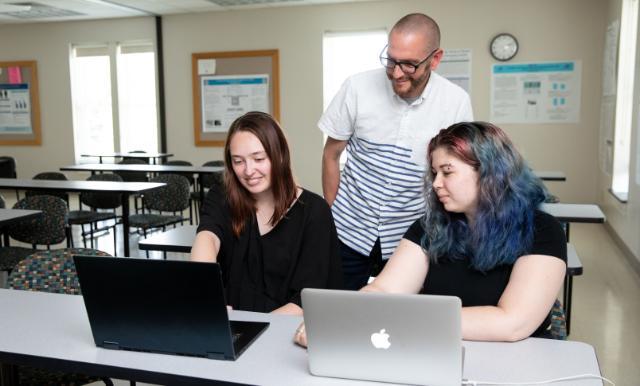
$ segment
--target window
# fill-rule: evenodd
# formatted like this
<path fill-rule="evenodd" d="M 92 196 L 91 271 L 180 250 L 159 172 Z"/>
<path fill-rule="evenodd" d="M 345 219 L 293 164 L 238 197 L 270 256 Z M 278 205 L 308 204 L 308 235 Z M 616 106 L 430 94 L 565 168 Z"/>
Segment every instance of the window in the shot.
<path fill-rule="evenodd" d="M 615 120 L 615 131 L 613 155 L 613 174 L 611 191 L 619 200 L 626 202 L 628 197 L 631 135 L 633 103 L 634 78 L 638 8 L 638 0 L 623 0 L 619 49 L 618 73 Z"/>
<path fill-rule="evenodd" d="M 156 89 L 155 54 L 151 43 L 127 43 L 125 44 L 107 44 L 91 46 L 73 46 L 71 52 L 71 76 L 74 143 L 77 163 L 82 153 L 142 150 L 153 153 L 158 150 L 157 104 Z"/>
<path fill-rule="evenodd" d="M 383 29 L 373 31 L 347 32 L 325 32 L 323 39 L 323 110 L 326 109 L 346 78 L 356 73 L 381 67 L 379 59 L 379 54 L 387 43 L 387 32 Z M 346 152 L 342 152 L 341 165 L 346 161 Z"/>

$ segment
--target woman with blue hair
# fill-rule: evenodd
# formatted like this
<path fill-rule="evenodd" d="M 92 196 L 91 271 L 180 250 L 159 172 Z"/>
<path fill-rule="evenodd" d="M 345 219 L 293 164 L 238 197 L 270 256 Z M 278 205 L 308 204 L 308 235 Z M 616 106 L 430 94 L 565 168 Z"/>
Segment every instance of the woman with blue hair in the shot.
<path fill-rule="evenodd" d="M 515 341 L 531 336 L 545 336 L 550 322 L 549 314 L 564 279 L 566 267 L 566 239 L 562 228 L 556 219 L 537 209 L 546 197 L 546 190 L 503 131 L 492 124 L 481 122 L 462 122 L 443 130 L 431 140 L 428 149 L 428 163 L 431 168 L 427 173 L 425 190 L 426 214 L 411 226 L 381 273 L 362 291 L 397 293 L 417 293 L 458 296 L 462 301 L 462 333 L 464 340 Z M 306 335 L 301 333 L 296 336 L 297 343 L 306 345 Z"/>

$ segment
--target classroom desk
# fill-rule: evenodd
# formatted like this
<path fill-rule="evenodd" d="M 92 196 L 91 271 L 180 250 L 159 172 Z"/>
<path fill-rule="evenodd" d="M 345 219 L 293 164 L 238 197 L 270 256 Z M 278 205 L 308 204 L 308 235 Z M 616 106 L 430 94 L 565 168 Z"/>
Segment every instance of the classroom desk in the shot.
<path fill-rule="evenodd" d="M 265 385 L 381 385 L 381 383 L 356 381 L 312 376 L 308 371 L 306 351 L 292 343 L 293 334 L 300 321 L 301 317 L 234 311 L 230 312 L 230 319 L 268 321 L 272 324 L 236 361 L 220 361 L 201 358 L 103 349 L 95 347 L 82 296 L 0 289 L 0 309 L 20 311 L 6 313 L 0 320 L 0 361 L 4 363 L 31 365 L 65 371 L 72 370 L 96 375 L 159 384 L 229 384 L 233 383 Z M 529 382 L 588 373 L 600 375 L 596 353 L 591 345 L 577 342 L 530 338 L 516 343 L 463 342 L 465 350 L 464 378 L 500 382 Z M 580 380 L 580 386 L 603 385 L 599 380 Z M 569 382 L 553 383 L 560 385 L 576 384 Z"/>
<path fill-rule="evenodd" d="M 542 171 L 534 170 L 534 174 L 540 178 L 541 179 L 547 181 L 566 181 L 566 176 L 563 172 L 559 171 Z"/>
<path fill-rule="evenodd" d="M 82 157 L 95 157 L 99 158 L 99 163 L 102 164 L 103 158 L 145 158 L 150 161 L 154 164 L 159 163 L 160 160 L 168 158 L 174 155 L 169 153 L 139 153 L 117 152 L 97 152 L 95 153 L 85 154 L 81 154 Z"/>
<path fill-rule="evenodd" d="M 175 252 L 190 253 L 196 235 L 197 225 L 183 225 L 163 232 L 157 233 L 147 238 L 139 240 L 138 246 L 140 250 L 155 250 L 165 252 Z"/>
<path fill-rule="evenodd" d="M 60 168 L 61 171 L 88 171 L 94 174 L 97 172 L 115 172 L 122 171 L 156 173 L 190 173 L 196 176 L 198 183 L 202 180 L 201 176 L 204 174 L 210 174 L 224 171 L 224 167 L 210 166 L 193 166 L 171 165 L 153 165 L 131 164 L 77 164 L 65 166 Z M 201 202 L 204 202 L 204 191 L 200 185 L 199 189 Z"/>
<path fill-rule="evenodd" d="M 55 180 L 38 180 L 12 179 L 0 178 L 0 189 L 8 189 L 42 191 L 88 192 L 109 192 L 122 194 L 122 220 L 124 251 L 124 256 L 129 256 L 129 196 L 132 194 L 137 194 L 164 186 L 164 183 L 131 182 L 91 181 Z"/>
<path fill-rule="evenodd" d="M 9 237 L 4 231 L 3 227 L 17 221 L 28 220 L 38 216 L 43 212 L 36 210 L 9 209 L 0 208 L 0 231 L 2 231 L 4 245 L 9 245 Z"/>

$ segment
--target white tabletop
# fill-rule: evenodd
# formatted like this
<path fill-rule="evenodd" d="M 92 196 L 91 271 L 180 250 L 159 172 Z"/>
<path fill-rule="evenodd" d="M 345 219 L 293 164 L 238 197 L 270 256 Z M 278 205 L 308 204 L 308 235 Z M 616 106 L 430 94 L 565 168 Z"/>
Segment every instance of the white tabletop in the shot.
<path fill-rule="evenodd" d="M 135 380 L 162 383 L 180 383 L 180 377 L 185 377 L 264 385 L 340 385 L 381 384 L 311 376 L 308 371 L 306 351 L 292 343 L 292 336 L 300 321 L 299 317 L 232 311 L 231 319 L 269 321 L 272 325 L 235 361 L 223 361 L 189 357 L 102 349 L 95 347 L 81 296 L 67 295 L 0 289 L 0 309 L 4 310 L 0 323 L 0 362 L 22 361 L 27 363 L 42 358 L 74 363 L 78 371 L 96 370 Z M 463 342 L 466 349 L 464 378 L 476 380 L 503 382 L 530 382 L 587 373 L 600 374 L 594 348 L 584 343 L 531 338 L 517 343 Z M 599 380 L 579 381 L 582 386 L 601 385 Z M 575 383 L 556 383 L 566 385 Z"/>
<path fill-rule="evenodd" d="M 607 219 L 601 210 L 598 205 L 592 204 L 578 204 L 556 203 L 547 203 L 541 205 L 541 209 L 557 218 L 559 221 L 570 222 L 602 223 Z"/>

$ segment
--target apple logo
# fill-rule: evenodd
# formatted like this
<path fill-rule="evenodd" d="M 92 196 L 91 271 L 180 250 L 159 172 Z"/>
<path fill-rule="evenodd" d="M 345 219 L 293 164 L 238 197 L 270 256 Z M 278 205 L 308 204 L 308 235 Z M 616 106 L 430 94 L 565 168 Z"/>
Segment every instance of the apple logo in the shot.
<path fill-rule="evenodd" d="M 371 341 L 373 345 L 376 349 L 385 349 L 385 350 L 389 348 L 391 344 L 389 341 L 390 334 L 389 336 L 388 332 L 387 334 L 385 329 L 381 329 L 380 331 L 371 335 Z"/>

